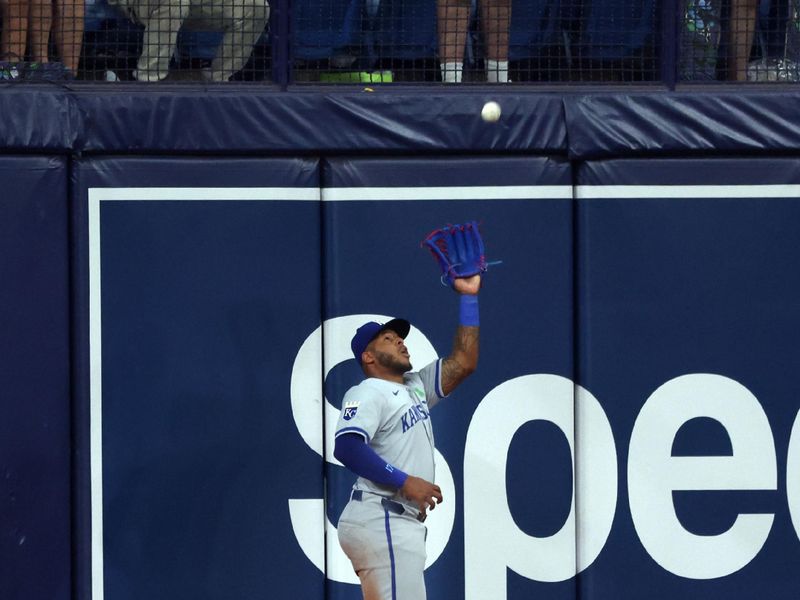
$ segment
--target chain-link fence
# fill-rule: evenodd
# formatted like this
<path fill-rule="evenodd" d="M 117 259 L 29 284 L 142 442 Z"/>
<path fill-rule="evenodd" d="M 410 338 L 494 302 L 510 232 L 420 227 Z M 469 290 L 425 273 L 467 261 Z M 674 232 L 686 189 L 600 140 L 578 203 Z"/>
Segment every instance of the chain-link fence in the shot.
<path fill-rule="evenodd" d="M 390 83 L 631 83 L 755 81 L 797 82 L 800 47 L 800 0 L 671 0 L 578 0 L 84 0 L 1 0 L 0 81 L 192 81 L 199 82 L 254 81 L 385 84 Z"/>
<path fill-rule="evenodd" d="M 343 81 L 353 78 L 364 81 L 501 82 L 653 81 L 658 79 L 656 4 L 654 0 L 608 0 L 591 2 L 583 0 L 370 0 L 348 4 L 335 0 L 293 0 L 293 72 L 296 81 Z"/>
<path fill-rule="evenodd" d="M 680 79 L 686 81 L 743 81 L 760 82 L 773 81 L 798 82 L 798 61 L 800 57 L 800 17 L 797 0 L 686 0 L 680 36 L 679 71 Z"/>
<path fill-rule="evenodd" d="M 2 42 L 0 46 L 0 79 L 62 81 L 75 79 L 112 81 L 125 80 L 146 82 L 177 81 L 217 82 L 271 79 L 271 48 L 268 25 L 270 10 L 267 0 L 90 0 L 84 2 L 71 0 L 0 0 L 2 8 Z"/>

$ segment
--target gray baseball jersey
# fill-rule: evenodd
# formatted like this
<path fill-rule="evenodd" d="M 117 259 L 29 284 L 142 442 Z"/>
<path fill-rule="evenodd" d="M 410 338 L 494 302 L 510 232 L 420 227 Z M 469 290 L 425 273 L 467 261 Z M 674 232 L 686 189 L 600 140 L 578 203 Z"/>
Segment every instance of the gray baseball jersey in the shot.
<path fill-rule="evenodd" d="M 336 437 L 346 433 L 356 433 L 362 435 L 373 450 L 385 461 L 408 474 L 433 482 L 435 477 L 434 460 L 434 436 L 429 411 L 444 395 L 441 389 L 441 358 L 431 363 L 419 371 L 406 373 L 402 384 L 375 378 L 366 379 L 345 394 L 336 430 Z M 352 489 L 380 495 L 413 506 L 393 488 L 377 484 L 360 476 Z"/>
<path fill-rule="evenodd" d="M 359 477 L 354 485 L 352 495 L 339 520 L 338 533 L 339 542 L 360 578 L 364 600 L 424 600 L 426 596 L 424 577 L 426 528 L 417 518 L 418 508 L 403 497 L 396 489 Z M 441 360 L 437 360 L 419 371 L 405 374 L 402 384 L 370 377 L 345 393 L 335 436 L 352 433 L 358 433 L 382 459 L 408 474 L 434 482 L 434 437 L 429 411 L 443 396 L 441 385 Z"/>

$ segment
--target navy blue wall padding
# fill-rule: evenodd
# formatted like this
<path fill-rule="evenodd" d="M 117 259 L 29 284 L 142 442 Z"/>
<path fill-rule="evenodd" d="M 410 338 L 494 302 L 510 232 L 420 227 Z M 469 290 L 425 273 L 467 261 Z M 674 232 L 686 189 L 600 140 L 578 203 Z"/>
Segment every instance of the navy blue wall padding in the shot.
<path fill-rule="evenodd" d="M 609 185 L 608 181 L 613 180 L 615 185 L 775 185 L 800 183 L 800 162 L 791 159 L 754 157 L 748 159 L 748 169 L 740 169 L 740 160 L 703 159 L 699 157 L 691 161 L 690 168 L 686 168 L 687 163 L 686 159 L 639 159 L 592 161 L 581 164 L 579 171 L 581 185 Z"/>
<path fill-rule="evenodd" d="M 489 391 L 507 379 L 527 373 L 551 373 L 572 377 L 572 202 L 568 199 L 480 199 L 480 193 L 466 190 L 458 200 L 427 200 L 424 187 L 447 186 L 569 186 L 572 178 L 570 163 L 546 158 L 486 158 L 465 156 L 433 160 L 408 158 L 360 159 L 330 159 L 323 168 L 323 196 L 340 188 L 409 187 L 407 200 L 359 200 L 356 189 L 350 201 L 323 200 L 325 318 L 375 313 L 406 318 L 428 338 L 440 356 L 448 356 L 458 319 L 458 297 L 439 282 L 439 268 L 420 242 L 434 227 L 471 220 L 480 221 L 489 260 L 504 260 L 502 265 L 489 268 L 481 293 L 481 357 L 477 372 L 431 411 L 437 447 L 446 460 L 454 478 L 457 497 L 444 500 L 456 503 L 455 523 L 445 553 L 425 572 L 428 598 L 464 598 L 463 456 L 465 436 L 476 406 Z M 560 530 L 573 488 L 568 446 L 557 430 L 529 423 L 521 428 L 510 447 L 507 475 L 511 508 L 519 527 L 530 535 L 548 535 Z M 547 597 L 562 600 L 575 599 L 575 581 L 556 583 L 535 582 L 510 574 L 508 580 L 509 598 Z M 336 523 L 355 477 L 342 467 L 327 465 L 329 518 Z M 363 378 L 354 360 L 349 360 L 332 369 L 326 380 L 326 398 L 338 408 L 347 389 Z M 358 600 L 362 595 L 356 586 L 327 581 L 327 599 Z M 413 346 L 411 361 L 417 369 L 426 365 L 415 361 Z M 489 506 L 485 518 L 493 519 Z"/>
<path fill-rule="evenodd" d="M 4 416 L 0 420 L 0 585 L 0 597 L 10 600 L 67 600 L 71 599 L 70 442 L 69 266 L 67 187 L 67 163 L 63 158 L 40 156 L 0 156 L 0 325 L 0 396 Z"/>
<path fill-rule="evenodd" d="M 509 58 L 513 60 L 518 60 L 539 57 L 543 48 L 562 44 L 561 31 L 562 5 L 569 0 L 517 0 L 511 2 L 512 6 L 510 29 Z"/>
<path fill-rule="evenodd" d="M 115 86 L 115 90 L 98 93 L 83 92 L 78 96 L 78 106 L 82 116 L 79 147 L 88 152 L 255 152 L 360 152 L 372 149 L 413 151 L 498 150 L 535 151 L 539 153 L 563 153 L 566 149 L 566 134 L 560 97 L 555 95 L 519 95 L 510 91 L 499 93 L 486 91 L 467 95 L 430 92 L 431 88 L 413 93 L 390 89 L 373 92 L 357 91 L 327 93 L 311 92 L 284 93 L 265 91 L 253 93 L 253 87 L 220 86 L 207 89 L 203 96 L 189 90 L 175 90 L 155 95 L 143 86 Z M 480 108 L 490 99 L 498 100 L 503 109 L 503 120 L 496 125 L 480 120 Z"/>
<path fill-rule="evenodd" d="M 551 157 L 512 159 L 505 157 L 466 157 L 460 158 L 444 157 L 415 161 L 405 160 L 414 167 L 414 178 L 411 182 L 405 169 L 398 169 L 395 162 L 380 158 L 341 158 L 324 162 L 324 188 L 351 187 L 436 187 L 444 185 L 475 186 L 489 185 L 485 181 L 490 177 L 493 185 L 515 186 L 528 185 L 572 185 L 571 172 L 566 161 Z M 520 160 L 525 168 L 520 168 Z"/>
<path fill-rule="evenodd" d="M 798 406 L 795 381 L 786 375 L 800 360 L 796 333 L 800 319 L 797 226 L 800 221 L 800 201 L 796 198 L 719 198 L 580 199 L 577 203 L 576 251 L 579 276 L 578 315 L 578 381 L 600 399 L 611 422 L 620 456 L 625 456 L 634 422 L 644 402 L 661 384 L 686 373 L 710 373 L 732 378 L 752 391 L 768 417 L 777 458 L 777 491 L 674 491 L 675 512 L 685 528 L 697 535 L 717 535 L 729 529 L 738 513 L 775 513 L 774 523 L 764 545 L 753 560 L 730 576 L 705 580 L 682 579 L 661 568 L 642 548 L 628 509 L 626 463 L 619 465 L 620 493 L 613 532 L 597 562 L 579 577 L 580 597 L 588 600 L 653 598 L 658 600 L 718 598 L 785 597 L 800 586 L 800 573 L 785 566 L 800 561 L 800 546 L 786 506 L 786 450 Z M 800 184 L 800 160 L 775 158 L 727 160 L 624 160 L 588 163 L 578 170 L 578 185 L 641 185 L 640 192 L 647 195 L 648 186 L 678 184 Z M 730 443 L 716 421 L 702 419 L 681 428 L 673 446 L 673 455 L 730 455 Z"/>
<path fill-rule="evenodd" d="M 77 113 L 73 95 L 67 90 L 37 87 L 20 87 L 13 85 L 0 87 L 0 115 L 13 115 L 13 118 L 0 118 L 0 138 L 3 151 L 27 151 L 36 150 L 43 153 L 59 152 L 74 147 L 78 122 L 82 119 Z"/>
<path fill-rule="evenodd" d="M 269 159 L 218 157 L 210 157 L 203 162 L 203 167 L 190 170 L 191 176 L 180 177 L 179 171 L 193 166 L 199 162 L 184 157 L 161 156 L 151 159 L 141 157 L 111 158 L 96 158 L 77 163 L 76 175 L 80 193 L 84 194 L 89 187 L 100 186 L 105 182 L 118 182 L 113 187 L 262 187 L 279 186 L 269 177 L 273 169 L 281 172 L 280 187 L 313 187 L 318 184 L 319 173 L 316 159 Z M 225 180 L 215 170 L 217 165 L 225 170 Z M 259 169 L 266 169 L 265 173 L 253 173 L 257 165 Z M 222 184 L 228 177 L 231 184 Z M 158 168 L 153 168 L 154 161 L 158 164 Z M 85 161 L 91 168 L 83 166 Z"/>
<path fill-rule="evenodd" d="M 581 23 L 581 32 L 582 56 L 595 60 L 618 60 L 638 55 L 647 44 L 652 44 L 655 33 L 655 12 L 658 4 L 652 0 L 633 3 L 622 0 L 583 0 L 585 7 L 583 13 L 586 17 Z"/>
<path fill-rule="evenodd" d="M 436 0 L 381 0 L 374 24 L 376 52 L 378 58 L 407 59 L 435 58 L 438 51 Z"/>
<path fill-rule="evenodd" d="M 684 152 L 718 154 L 794 151 L 800 146 L 800 97 L 793 92 L 788 96 L 746 90 L 719 92 L 688 91 L 669 94 L 632 93 L 624 95 L 590 94 L 568 98 L 564 104 L 569 133 L 569 152 L 573 158 L 624 157 L 634 155 L 670 155 Z"/>
<path fill-rule="evenodd" d="M 99 208 L 99 232 L 84 221 L 75 236 L 84 250 L 88 235 L 100 235 L 102 279 L 102 351 L 104 586 L 107 599 L 253 597 L 268 591 L 278 597 L 321 598 L 323 576 L 301 552 L 289 521 L 288 498 L 323 498 L 321 459 L 307 447 L 295 429 L 289 398 L 293 359 L 302 340 L 319 325 L 320 301 L 319 210 L 318 201 L 285 201 L 280 193 L 264 200 L 215 200 L 214 195 L 194 201 L 167 194 L 163 200 L 102 201 Z M 317 190 L 318 172 L 315 159 L 187 159 L 151 158 L 84 159 L 77 164 L 76 203 L 86 205 L 89 188 L 154 186 L 299 187 Z M 89 286 L 85 272 L 80 274 L 76 286 Z M 78 439 L 82 454 L 87 452 L 88 439 Z M 85 503 L 78 508 L 84 516 L 89 508 Z"/>
<path fill-rule="evenodd" d="M 17 115 L 0 123 L 0 138 L 6 151 L 140 153 L 272 153 L 449 152 L 500 152 L 568 155 L 575 159 L 685 153 L 732 154 L 746 152 L 794 152 L 800 145 L 800 94 L 794 91 L 725 89 L 720 91 L 642 92 L 528 92 L 526 88 L 476 88 L 445 92 L 429 87 L 375 86 L 373 93 L 356 87 L 319 90 L 299 87 L 285 93 L 254 85 L 203 87 L 201 95 L 195 86 L 158 87 L 122 84 L 111 86 L 76 85 L 74 90 L 28 85 L 7 86 L 0 91 L 1 113 Z M 486 100 L 498 100 L 504 113 L 497 124 L 486 124 L 478 116 Z"/>
<path fill-rule="evenodd" d="M 359 45 L 361 41 L 363 3 L 359 0 L 340 0 L 320 3 L 313 0 L 293 0 L 291 13 L 292 41 L 291 53 L 294 59 L 313 60 L 329 59 L 338 51 L 352 45 Z"/>

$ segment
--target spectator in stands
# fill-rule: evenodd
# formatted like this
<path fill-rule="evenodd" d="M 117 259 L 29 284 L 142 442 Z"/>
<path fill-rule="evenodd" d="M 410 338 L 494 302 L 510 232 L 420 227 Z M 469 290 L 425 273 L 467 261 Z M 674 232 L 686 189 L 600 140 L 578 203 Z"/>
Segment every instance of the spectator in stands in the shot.
<path fill-rule="evenodd" d="M 471 7 L 469 0 L 438 0 L 437 10 L 438 22 L 439 56 L 443 81 L 460 83 L 462 79 L 464 52 Z M 508 52 L 511 9 L 511 0 L 480 0 L 481 20 L 486 49 L 486 61 L 487 81 L 493 83 L 508 83 Z"/>
<path fill-rule="evenodd" d="M 733 81 L 798 81 L 800 77 L 800 68 L 795 60 L 796 54 L 796 44 L 793 30 L 789 30 L 791 5 L 787 0 L 731 0 L 730 13 L 729 42 L 727 56 L 727 79 Z M 760 55 L 760 59 L 749 61 L 756 41 L 756 55 Z"/>
<path fill-rule="evenodd" d="M 72 78 L 77 74 L 83 34 L 84 5 L 82 0 L 32 0 L 6 0 L 1 3 L 3 22 L 3 29 L 0 38 L 0 58 L 6 65 L 14 64 L 19 78 L 56 80 Z M 50 63 L 48 53 L 51 29 L 61 62 Z M 31 60 L 25 64 L 26 57 Z"/>
<path fill-rule="evenodd" d="M 727 61 L 728 74 L 727 79 L 733 81 L 747 81 L 747 66 L 753 44 L 757 18 L 758 0 L 731 0 L 730 13 L 729 39 Z"/>
<path fill-rule="evenodd" d="M 14 73 L 16 73 L 16 63 L 21 63 L 24 59 L 27 37 L 29 4 L 28 0 L 0 0 L 0 13 L 2 17 L 2 31 L 0 31 L 0 58 L 6 68 L 14 67 Z"/>
<path fill-rule="evenodd" d="M 797 24 L 794 14 L 796 7 L 796 0 L 760 0 L 759 4 L 755 40 L 760 58 L 749 62 L 747 68 L 747 81 L 776 81 L 795 82 L 800 81 L 800 65 L 797 61 L 799 44 Z"/>
<path fill-rule="evenodd" d="M 54 41 L 59 58 L 68 72 L 68 76 L 76 76 L 78 72 L 84 33 L 85 5 L 84 0 L 55 0 L 53 5 L 54 15 L 53 33 Z"/>
<path fill-rule="evenodd" d="M 0 52 L 4 63 L 16 63 L 20 76 L 24 75 L 25 68 L 23 63 L 26 57 L 26 49 L 30 48 L 29 55 L 32 61 L 39 63 L 46 63 L 48 59 L 48 43 L 52 19 L 52 12 L 50 0 L 4 0 L 2 4 L 3 27 L 1 37 Z"/>
<path fill-rule="evenodd" d="M 159 81 L 167 77 L 169 64 L 175 50 L 178 34 L 185 21 L 191 19 L 196 28 L 212 30 L 223 30 L 224 35 L 210 69 L 203 74 L 208 81 L 227 81 L 246 64 L 255 44 L 261 35 L 268 21 L 269 7 L 267 0 L 110 0 L 115 4 L 127 9 L 132 19 L 145 26 L 142 52 L 133 76 L 140 81 Z"/>

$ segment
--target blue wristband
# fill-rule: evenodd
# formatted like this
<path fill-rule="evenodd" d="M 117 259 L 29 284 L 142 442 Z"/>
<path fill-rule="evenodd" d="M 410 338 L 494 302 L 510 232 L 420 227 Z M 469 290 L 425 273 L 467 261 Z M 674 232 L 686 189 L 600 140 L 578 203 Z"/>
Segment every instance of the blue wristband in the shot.
<path fill-rule="evenodd" d="M 461 326 L 478 327 L 479 325 L 479 314 L 478 295 L 467 295 L 465 294 L 460 296 L 460 303 L 459 322 Z"/>

